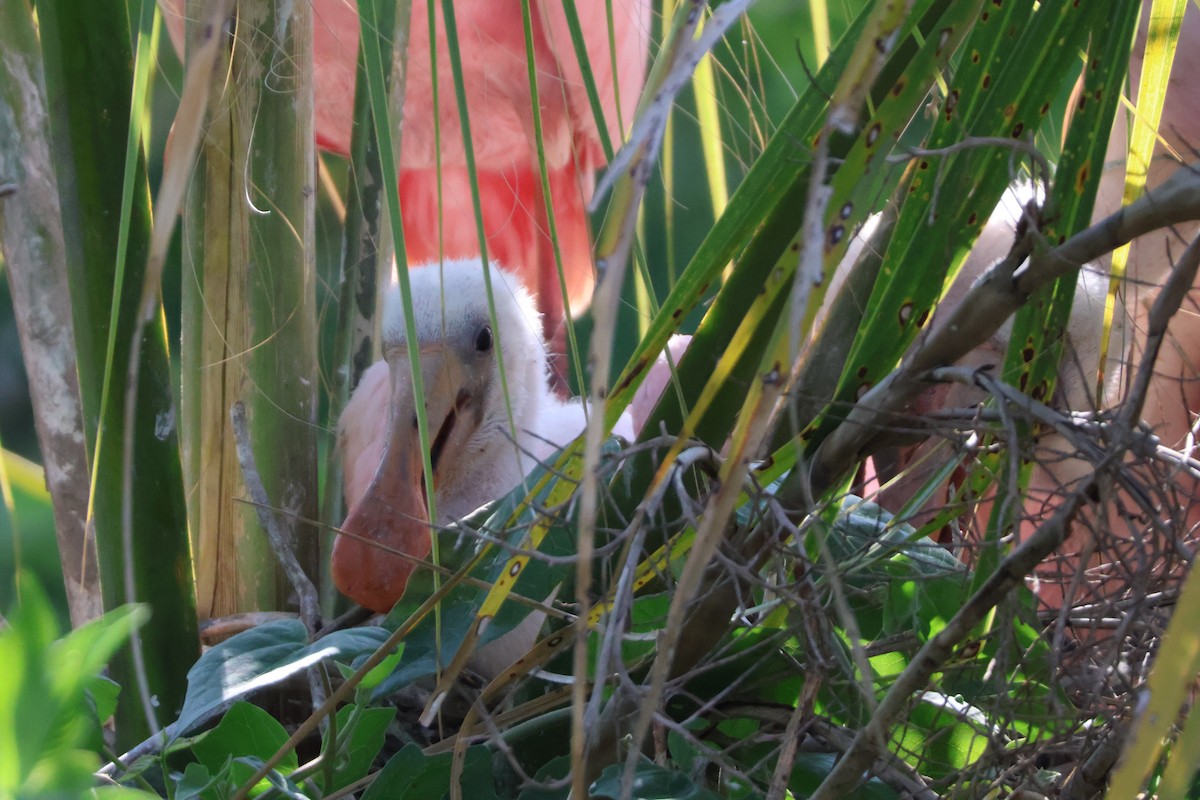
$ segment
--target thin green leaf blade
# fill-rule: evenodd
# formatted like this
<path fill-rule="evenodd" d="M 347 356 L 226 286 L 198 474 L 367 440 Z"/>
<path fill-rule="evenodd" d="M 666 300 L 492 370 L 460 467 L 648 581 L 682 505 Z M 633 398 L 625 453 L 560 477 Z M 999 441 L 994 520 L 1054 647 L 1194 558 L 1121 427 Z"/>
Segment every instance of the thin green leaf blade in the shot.
<path fill-rule="evenodd" d="M 124 431 L 124 379 L 111 381 L 105 397 L 105 373 L 125 377 L 146 260 L 151 222 L 145 166 L 139 150 L 131 164 L 123 156 L 129 136 L 132 50 L 129 21 L 124 5 L 102 4 L 88 7 L 85 14 L 72 3 L 52 2 L 38 5 L 68 263 L 86 438 L 94 449 L 101 429 L 104 434 L 92 465 L 95 482 L 93 513 L 104 602 L 109 609 L 126 602 L 131 595 L 154 608 L 153 621 L 141 632 L 149 694 L 157 698 L 162 717 L 173 716 L 182 703 L 185 673 L 198 652 L 191 564 L 164 323 L 160 314 L 147 326 L 143 340 L 135 430 Z M 124 694 L 117 713 L 118 741 L 130 744 L 146 737 L 150 730 L 136 692 Z M 122 453 L 131 435 L 134 464 L 132 553 L 124 551 L 121 532 Z M 121 208 L 129 169 L 134 173 L 128 230 L 123 233 L 111 211 Z M 135 686 L 132 660 L 127 650 L 114 661 L 114 675 L 123 686 Z M 122 235 L 128 240 L 127 259 L 119 266 L 112 259 Z M 135 588 L 125 587 L 126 564 L 133 570 Z M 125 271 L 120 296 L 113 295 L 120 269 Z M 111 330 L 115 344 L 110 362 L 105 350 Z"/>

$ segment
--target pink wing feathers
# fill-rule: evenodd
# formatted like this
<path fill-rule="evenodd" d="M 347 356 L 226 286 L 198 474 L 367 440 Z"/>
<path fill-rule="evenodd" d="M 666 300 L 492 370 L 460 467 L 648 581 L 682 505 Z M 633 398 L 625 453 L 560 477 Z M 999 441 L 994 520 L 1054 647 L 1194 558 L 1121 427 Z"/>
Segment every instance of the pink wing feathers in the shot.
<path fill-rule="evenodd" d="M 455 8 L 488 255 L 519 274 L 537 294 L 548 334 L 556 332 L 563 310 L 538 165 L 520 4 L 514 0 L 457 0 Z M 410 264 L 480 254 L 444 23 L 437 4 L 438 104 L 434 109 L 431 53 L 426 2 L 412 4 L 399 185 Z M 587 304 L 593 281 L 586 204 L 592 194 L 596 171 L 606 160 L 560 0 L 542 0 L 534 9 L 533 40 L 546 158 L 568 292 L 573 308 Z M 649 0 L 614 0 L 612 37 L 618 70 L 613 74 L 605 0 L 577 4 L 586 47 L 611 139 L 620 143 L 620 120 L 629 125 L 644 78 L 651 10 Z M 316 139 L 321 148 L 346 155 L 350 144 L 359 24 L 354 0 L 313 0 Z M 160 0 L 169 32 L 178 49 L 183 43 L 183 0 Z M 435 147 L 434 113 L 439 123 L 443 215 L 440 241 L 437 222 L 438 177 Z"/>

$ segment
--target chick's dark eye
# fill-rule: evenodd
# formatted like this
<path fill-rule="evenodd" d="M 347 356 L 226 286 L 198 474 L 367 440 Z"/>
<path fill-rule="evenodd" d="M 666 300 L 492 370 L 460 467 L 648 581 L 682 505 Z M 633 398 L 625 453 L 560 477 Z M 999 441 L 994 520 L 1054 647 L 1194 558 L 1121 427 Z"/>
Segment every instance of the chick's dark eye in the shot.
<path fill-rule="evenodd" d="M 479 329 L 475 339 L 475 348 L 477 352 L 484 353 L 489 352 L 493 346 L 493 334 L 491 328 L 485 325 Z"/>

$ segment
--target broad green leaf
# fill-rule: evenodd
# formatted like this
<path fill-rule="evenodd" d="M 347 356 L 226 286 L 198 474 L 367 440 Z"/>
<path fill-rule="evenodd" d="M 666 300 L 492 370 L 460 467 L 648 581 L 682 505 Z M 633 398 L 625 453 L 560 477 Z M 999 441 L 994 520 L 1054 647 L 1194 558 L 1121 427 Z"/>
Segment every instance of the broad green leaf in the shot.
<path fill-rule="evenodd" d="M 839 563 L 847 564 L 847 572 L 852 574 L 854 560 L 889 561 L 903 568 L 898 571 L 890 571 L 894 575 L 913 574 L 927 579 L 954 573 L 965 574 L 965 566 L 946 549 L 927 540 L 911 525 L 897 520 L 889 511 L 871 500 L 848 494 L 842 498 L 840 512 L 833 520 L 827 539 L 832 553 Z"/>
<path fill-rule="evenodd" d="M 36 575 L 40 585 L 44 586 L 64 625 L 68 620 L 67 608 L 58 546 L 53 537 L 37 534 L 53 531 L 55 523 L 44 472 L 35 464 L 6 449 L 0 448 L 0 555 L 0 609 L 8 608 L 16 598 L 16 572 Z"/>
<path fill-rule="evenodd" d="M 192 744 L 192 750 L 211 775 L 222 771 L 226 763 L 232 762 L 228 780 L 235 786 L 240 785 L 251 777 L 255 769 L 239 760 L 243 758 L 268 759 L 287 742 L 288 732 L 268 712 L 247 702 L 237 702 L 227 711 L 218 725 L 208 735 Z M 297 754 L 293 751 L 285 755 L 277 770 L 287 773 L 295 770 L 298 765 Z M 264 780 L 251 793 L 256 795 L 265 790 L 267 786 Z"/>
<path fill-rule="evenodd" d="M 934 692 L 925 692 L 920 703 L 915 706 L 908 722 L 919 729 L 925 738 L 925 746 L 910 755 L 910 763 L 932 776 L 959 776 L 985 753 L 993 742 L 1003 742 L 1006 737 L 1005 731 L 978 707 L 973 706 L 959 698 L 951 697 Z"/>
<path fill-rule="evenodd" d="M 326 758 L 333 758 L 335 764 L 332 784 L 324 787 L 327 793 L 340 789 L 366 775 L 383 745 L 387 728 L 396 715 L 396 708 L 359 708 L 355 706 L 345 706 L 337 712 L 337 737 L 336 750 L 331 753 L 329 739 L 332 727 L 327 728 L 323 738 L 323 752 Z"/>
<path fill-rule="evenodd" d="M 174 726 L 178 733 L 184 733 L 206 720 L 228 703 L 260 688 L 274 684 L 304 669 L 320 660 L 320 656 L 306 655 L 307 633 L 300 620 L 277 620 L 260 625 L 236 635 L 205 652 L 188 673 L 188 689 L 182 712 Z"/>
<path fill-rule="evenodd" d="M 298 619 L 284 619 L 264 623 L 234 636 L 208 650 L 189 671 L 188 691 L 183 710 L 171 728 L 174 735 L 184 734 L 210 718 L 230 703 L 259 690 L 278 683 L 327 659 L 351 660 L 374 652 L 390 634 L 382 628 L 368 626 L 338 631 L 310 644 L 303 624 Z"/>
<path fill-rule="evenodd" d="M 16 793 L 18 797 L 38 798 L 42 800 L 73 800 L 85 792 L 93 783 L 92 774 L 99 764 L 99 758 L 93 753 L 80 750 L 65 750 L 37 763 L 30 772 L 25 782 Z"/>
<path fill-rule="evenodd" d="M 322 637 L 308 647 L 307 653 L 320 653 L 325 656 L 335 655 L 342 659 L 356 659 L 362 655 L 371 653 L 384 643 L 392 631 L 383 627 L 365 625 L 336 631 Z"/>
<path fill-rule="evenodd" d="M 145 606 L 125 606 L 114 609 L 103 616 L 77 629 L 49 649 L 48 655 L 50 662 L 56 666 L 56 680 L 67 681 L 72 685 L 82 682 L 89 676 L 100 671 L 135 630 L 147 622 L 151 616 L 151 610 Z"/>
<path fill-rule="evenodd" d="M 451 772 L 451 754 L 447 753 L 427 757 L 416 744 L 409 743 L 393 756 L 378 774 L 362 796 L 362 800 L 421 800 L 443 796 L 449 783 Z M 487 800 L 496 796 L 492 783 L 491 758 L 489 750 L 483 747 L 472 747 L 467 752 L 463 774 L 462 786 L 463 796 L 475 800 Z"/>
<path fill-rule="evenodd" d="M 718 765 L 726 757 L 714 749 L 705 746 L 697 740 L 687 738 L 672 729 L 667 736 L 667 742 L 672 761 L 679 772 L 688 775 L 703 775 L 708 764 Z M 754 784 L 722 770 L 722 780 L 719 788 L 721 797 L 730 800 L 750 800 L 759 796 Z"/>
<path fill-rule="evenodd" d="M 0 663 L 5 664 L 5 678 L 0 683 L 0 796 L 35 797 L 76 797 L 92 784 L 91 773 L 100 765 L 98 754 L 83 748 L 100 741 L 100 725 L 86 699 L 86 691 L 97 683 L 96 675 L 146 615 L 144 608 L 118 608 L 56 642 L 57 623 L 43 591 L 31 577 L 20 578 L 21 602 L 8 613 L 8 625 L 0 629 Z"/>

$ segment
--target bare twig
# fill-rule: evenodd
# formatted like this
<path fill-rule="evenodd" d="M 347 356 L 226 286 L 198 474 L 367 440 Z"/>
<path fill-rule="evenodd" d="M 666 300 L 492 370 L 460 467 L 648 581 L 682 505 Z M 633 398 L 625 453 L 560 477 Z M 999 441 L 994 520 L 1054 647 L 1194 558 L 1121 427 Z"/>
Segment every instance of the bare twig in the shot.
<path fill-rule="evenodd" d="M 648 529 L 643 523 L 647 512 L 639 508 L 635 515 L 635 532 L 618 575 L 618 582 L 613 594 L 612 605 L 607 615 L 605 629 L 595 667 L 596 681 L 584 713 L 584 729 L 593 729 L 598 722 L 606 684 L 604 676 L 609 674 L 610 667 L 619 661 L 621 633 L 625 630 L 626 620 L 632 615 L 633 582 Z"/>
<path fill-rule="evenodd" d="M 1180 309 L 1184 300 L 1194 284 L 1200 264 L 1200 237 L 1189 245 L 1171 271 L 1161 291 L 1155 299 L 1149 313 L 1144 354 L 1129 394 L 1129 400 L 1124 403 L 1118 417 L 1130 429 L 1140 417 L 1154 372 L 1154 367 L 1170 321 Z"/>
<path fill-rule="evenodd" d="M 320 613 L 318 596 L 314 585 L 303 569 L 291 548 L 289 526 L 274 511 L 256 467 L 248 429 L 244 404 L 239 401 L 232 405 L 230 413 L 237 455 L 247 490 L 253 502 L 259 521 L 286 576 L 298 596 L 301 619 L 310 635 L 320 628 Z"/>
<path fill-rule="evenodd" d="M 1064 782 L 1060 796 L 1064 800 L 1083 800 L 1097 796 L 1106 788 L 1110 773 L 1119 758 L 1129 725 L 1119 724 L 1109 733 L 1082 763 L 1078 764 L 1068 775 Z"/>
<path fill-rule="evenodd" d="M 290 545 L 292 529 L 285 531 L 280 519 L 287 518 L 275 512 L 256 467 L 246 417 L 245 406 L 240 400 L 232 405 L 230 413 L 237 454 L 245 485 L 253 501 L 259 521 L 285 574 L 297 595 L 300 608 L 300 617 L 309 635 L 314 635 L 321 627 L 319 600 L 315 586 L 304 571 Z M 307 672 L 313 707 L 319 708 L 327 697 L 322 677 L 323 667 L 318 665 Z"/>
<path fill-rule="evenodd" d="M 298 615 L 288 612 L 249 612 L 218 618 L 213 618 L 206 620 L 200 624 L 200 632 L 201 642 L 207 646 L 212 646 L 244 631 L 274 621 L 288 619 L 295 619 Z"/>
<path fill-rule="evenodd" d="M 733 759 L 725 757 L 723 753 L 714 750 L 691 730 L 682 723 L 665 714 L 656 714 L 655 723 L 664 729 L 674 733 L 686 741 L 699 751 L 704 752 L 706 757 L 720 767 L 721 771 L 730 777 L 739 779 L 747 785 L 753 785 L 754 781 L 745 766 L 739 764 Z"/>
<path fill-rule="evenodd" d="M 629 796 L 634 781 L 637 755 L 649 729 L 652 717 L 663 697 L 668 679 L 681 673 L 672 665 L 678 649 L 682 649 L 682 637 L 701 587 L 707 585 L 711 567 L 720 563 L 713 560 L 717 549 L 726 539 L 729 523 L 743 486 L 749 482 L 749 462 L 767 436 L 773 413 L 784 387 L 777 361 L 775 367 L 767 371 L 760 371 L 741 412 L 738 424 L 729 444 L 729 453 L 721 468 L 716 491 L 709 497 L 686 562 L 680 574 L 668 611 L 667 621 L 661 633 L 658 651 L 647 682 L 648 687 L 634 725 L 633 746 L 626 761 L 622 782 L 622 796 Z M 779 346 L 774 342 L 767 350 L 766 358 L 779 357 Z M 787 335 L 776 331 L 777 342 Z"/>
<path fill-rule="evenodd" d="M 887 163 L 903 163 L 917 157 L 941 157 L 979 148 L 990 147 L 1007 148 L 1027 155 L 1037 164 L 1043 176 L 1054 175 L 1048 161 L 1032 142 L 1017 138 L 1003 137 L 968 137 L 945 147 L 929 149 L 925 148 L 899 146 L 896 154 L 888 156 Z"/>
<path fill-rule="evenodd" d="M 786 794 L 797 750 L 803 735 L 802 724 L 806 729 L 811 720 L 814 700 L 821 682 L 819 675 L 808 675 L 805 681 L 801 695 L 788 719 L 780 752 L 768 791 L 766 796 L 767 800 L 783 800 Z"/>
<path fill-rule="evenodd" d="M 708 564 L 701 582 L 706 588 L 687 608 L 687 613 L 675 639 L 674 651 L 667 677 L 673 679 L 689 671 L 704 658 L 710 656 L 727 629 L 732 610 L 737 608 L 744 594 L 744 579 L 741 573 L 729 571 L 724 560 L 712 560 Z M 611 762 L 618 754 L 629 725 L 647 701 L 640 686 L 627 681 L 619 686 L 606 706 L 597 727 L 590 732 L 588 769 L 595 771 L 588 777 L 593 778 L 599 773 L 598 764 Z M 769 532 L 757 529 L 733 543 L 737 554 L 747 560 L 747 569 L 753 572 L 760 568 L 770 555 Z"/>
<path fill-rule="evenodd" d="M 937 800 L 938 795 L 929 788 L 918 772 L 901 759 L 897 758 L 879 759 L 872 768 L 873 773 L 887 784 L 902 789 L 917 800 Z M 810 730 L 815 735 L 844 751 L 851 746 L 852 740 L 847 732 L 820 717 L 813 720 Z"/>

